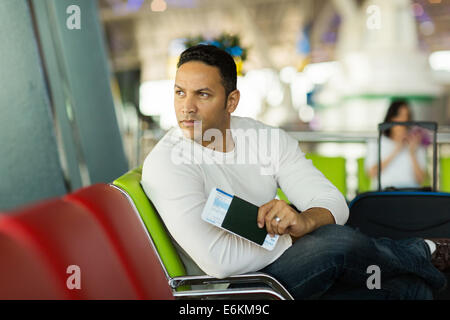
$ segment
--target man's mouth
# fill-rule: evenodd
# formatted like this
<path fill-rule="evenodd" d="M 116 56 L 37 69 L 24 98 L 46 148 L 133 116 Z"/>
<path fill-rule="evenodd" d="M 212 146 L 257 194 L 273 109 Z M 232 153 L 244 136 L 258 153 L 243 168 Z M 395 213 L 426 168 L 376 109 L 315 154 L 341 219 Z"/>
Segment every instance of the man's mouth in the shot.
<path fill-rule="evenodd" d="M 193 127 L 196 121 L 198 122 L 198 120 L 185 120 L 181 121 L 182 124 L 187 127 Z"/>

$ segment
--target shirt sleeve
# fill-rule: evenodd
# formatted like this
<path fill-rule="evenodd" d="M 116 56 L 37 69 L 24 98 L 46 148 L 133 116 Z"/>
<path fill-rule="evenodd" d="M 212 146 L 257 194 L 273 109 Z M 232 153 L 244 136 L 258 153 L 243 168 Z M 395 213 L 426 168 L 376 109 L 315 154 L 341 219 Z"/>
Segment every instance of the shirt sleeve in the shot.
<path fill-rule="evenodd" d="M 162 157 L 154 157 L 148 157 L 144 163 L 142 179 L 141 183 L 146 193 L 152 201 L 170 233 L 175 240 L 206 274 L 218 278 L 222 278 L 232 275 L 260 270 L 276 259 L 286 248 L 286 241 L 278 241 L 276 247 L 270 251 L 210 224 L 201 219 L 201 214 L 208 198 L 205 193 L 202 175 L 200 168 L 191 165 L 170 163 Z"/>
<path fill-rule="evenodd" d="M 299 210 L 304 211 L 309 208 L 314 207 L 321 207 L 329 210 L 335 219 L 336 224 L 344 225 L 348 219 L 349 211 L 345 198 L 340 192 L 319 170 L 314 167 L 311 160 L 305 158 L 305 154 L 301 150 L 297 141 L 286 132 L 280 129 L 280 154 L 277 174 L 276 178 L 280 187 L 289 199 Z"/>

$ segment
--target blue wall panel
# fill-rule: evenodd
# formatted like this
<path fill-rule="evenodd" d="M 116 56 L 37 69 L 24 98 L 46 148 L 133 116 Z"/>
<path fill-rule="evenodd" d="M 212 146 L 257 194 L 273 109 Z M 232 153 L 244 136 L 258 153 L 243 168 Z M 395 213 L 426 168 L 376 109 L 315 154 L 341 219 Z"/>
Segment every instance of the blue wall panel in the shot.
<path fill-rule="evenodd" d="M 50 107 L 31 19 L 30 10 L 25 0 L 0 0 L 0 20 L 1 24 L 0 33 L 0 210 L 10 209 L 34 201 L 64 194 L 66 190 L 64 184 L 63 174 L 59 160 Z"/>
<path fill-rule="evenodd" d="M 49 24 L 53 32 L 53 42 L 62 71 L 62 77 L 59 81 L 67 87 L 66 98 L 70 106 L 60 104 L 54 107 L 65 110 L 69 107 L 73 124 L 72 129 L 75 140 L 79 142 L 79 151 L 88 171 L 90 183 L 105 182 L 110 182 L 128 170 L 128 163 L 125 154 L 116 117 L 110 85 L 111 77 L 107 62 L 107 56 L 104 44 L 103 32 L 99 22 L 97 2 L 90 0 L 48 0 L 44 1 L 36 0 L 32 2 L 39 13 L 39 6 L 46 6 Z M 73 15 L 67 12 L 67 8 L 75 3 L 80 8 L 81 29 L 69 29 L 66 22 Z M 59 82 L 55 84 L 58 80 L 50 79 L 50 87 L 54 90 L 58 90 Z M 48 54 L 44 45 L 44 58 L 51 63 L 52 56 Z M 46 19 L 38 14 L 37 19 Z"/>

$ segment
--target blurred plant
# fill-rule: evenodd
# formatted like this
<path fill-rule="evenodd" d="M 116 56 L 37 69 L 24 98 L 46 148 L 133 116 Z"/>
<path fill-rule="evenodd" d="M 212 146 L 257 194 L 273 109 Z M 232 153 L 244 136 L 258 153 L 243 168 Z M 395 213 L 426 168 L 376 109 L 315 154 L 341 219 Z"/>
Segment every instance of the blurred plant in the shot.
<path fill-rule="evenodd" d="M 213 45 L 228 52 L 234 59 L 237 67 L 237 71 L 238 75 L 242 76 L 242 68 L 243 62 L 247 59 L 247 55 L 248 49 L 243 47 L 240 42 L 240 37 L 237 35 L 232 35 L 224 33 L 216 38 L 211 39 L 207 39 L 201 35 L 193 37 L 187 38 L 184 43 L 187 48 L 200 44 Z"/>

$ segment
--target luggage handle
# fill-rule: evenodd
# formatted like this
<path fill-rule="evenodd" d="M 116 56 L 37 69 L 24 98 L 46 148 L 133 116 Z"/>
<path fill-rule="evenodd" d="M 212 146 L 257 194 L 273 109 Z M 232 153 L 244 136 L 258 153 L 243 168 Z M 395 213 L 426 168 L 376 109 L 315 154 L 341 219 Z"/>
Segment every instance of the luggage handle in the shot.
<path fill-rule="evenodd" d="M 401 125 L 410 127 L 415 126 L 421 127 L 427 129 L 436 133 L 437 131 L 438 126 L 436 122 L 420 121 L 409 121 L 405 122 L 384 122 L 379 124 L 378 127 L 379 133 L 380 133 L 389 129 L 397 125 Z"/>
<path fill-rule="evenodd" d="M 381 191 L 381 143 L 382 133 L 387 130 L 397 125 L 401 125 L 410 127 L 415 126 L 427 129 L 433 131 L 433 182 L 432 191 L 437 191 L 437 135 L 438 125 L 436 122 L 420 121 L 408 121 L 406 122 L 386 122 L 378 124 L 378 191 Z"/>

